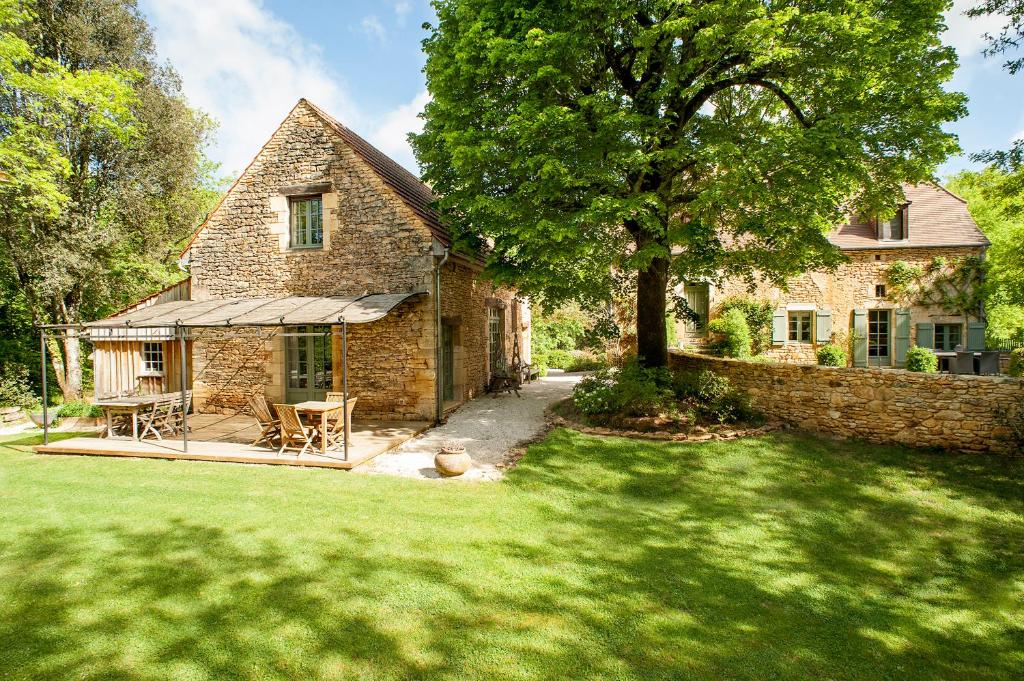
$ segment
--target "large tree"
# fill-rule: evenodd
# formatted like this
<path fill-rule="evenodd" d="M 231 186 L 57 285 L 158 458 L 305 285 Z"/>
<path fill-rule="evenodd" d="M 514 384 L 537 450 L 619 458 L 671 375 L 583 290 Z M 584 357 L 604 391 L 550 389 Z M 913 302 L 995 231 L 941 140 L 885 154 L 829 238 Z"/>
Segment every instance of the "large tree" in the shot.
<path fill-rule="evenodd" d="M 438 21 L 423 44 L 428 58 L 425 70 L 433 101 L 426 107 L 424 132 L 412 139 L 426 179 L 441 196 L 439 209 L 467 242 L 480 234 L 491 248 L 487 267 L 492 276 L 555 304 L 568 298 L 594 304 L 606 298 L 616 277 L 636 277 L 638 355 L 650 367 L 667 362 L 665 321 L 667 289 L 673 281 L 762 276 L 777 283 L 808 268 L 833 266 L 842 258 L 824 236 L 850 210 L 892 210 L 901 199 L 900 182 L 922 180 L 957 147 L 941 125 L 964 115 L 964 97 L 943 89 L 955 69 L 955 53 L 939 43 L 945 0 L 872 1 L 722 0 L 715 2 L 668 0 L 434 0 Z"/>
<path fill-rule="evenodd" d="M 211 124 L 186 104 L 175 71 L 157 62 L 150 30 L 132 0 L 0 0 L 0 166 L 13 180 L 0 186 L 0 275 L 16 281 L 15 293 L 25 297 L 35 321 L 74 324 L 86 317 L 107 313 L 174 276 L 170 257 L 174 245 L 198 222 L 207 198 L 201 184 L 209 168 L 201 151 Z M 80 344 L 73 331 L 52 347 L 56 379 L 67 400 L 79 396 L 82 389 Z"/>

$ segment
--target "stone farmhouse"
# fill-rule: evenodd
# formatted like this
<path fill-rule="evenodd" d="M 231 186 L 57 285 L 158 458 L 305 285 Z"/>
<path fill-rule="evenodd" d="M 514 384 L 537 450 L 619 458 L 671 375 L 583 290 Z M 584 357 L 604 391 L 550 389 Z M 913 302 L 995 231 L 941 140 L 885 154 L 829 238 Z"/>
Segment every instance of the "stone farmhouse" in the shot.
<path fill-rule="evenodd" d="M 886 272 L 897 260 L 926 271 L 938 262 L 955 263 L 969 257 L 984 258 L 989 242 L 971 217 L 965 201 L 934 183 L 904 186 L 905 200 L 893 217 L 852 219 L 834 230 L 828 237 L 849 259 L 834 272 L 810 272 L 790 280 L 786 290 L 763 284 L 750 291 L 744 281 L 726 281 L 721 287 L 698 282 L 682 284 L 676 289 L 703 320 L 716 317 L 722 301 L 734 296 L 750 296 L 773 304 L 772 345 L 766 354 L 779 360 L 814 363 L 818 347 L 833 342 L 852 349 L 853 366 L 902 367 L 909 347 L 915 344 L 941 351 L 952 351 L 958 344 L 973 350 L 984 350 L 985 326 L 982 309 L 975 314 L 953 314 L 942 306 L 903 304 L 894 299 Z M 677 333 L 681 347 L 701 346 L 708 342 L 707 324 L 678 322 Z"/>
<path fill-rule="evenodd" d="M 497 288 L 481 278 L 481 255 L 452 249 L 453 239 L 431 206 L 435 195 L 412 174 L 304 98 L 298 102 L 184 248 L 181 261 L 190 278 L 99 323 L 92 330 L 97 396 L 178 390 L 179 354 L 184 354 L 197 412 L 244 412 L 249 396 L 262 391 L 271 403 L 324 399 L 325 392 L 342 390 L 342 355 L 345 351 L 347 390 L 357 398 L 356 417 L 381 420 L 431 420 L 483 391 L 495 372 L 529 360 L 530 307 L 508 288 Z M 179 353 L 180 330 L 187 329 L 186 352 Z M 344 339 L 338 330 L 345 319 Z M 125 329 L 111 328 L 125 320 Z"/>

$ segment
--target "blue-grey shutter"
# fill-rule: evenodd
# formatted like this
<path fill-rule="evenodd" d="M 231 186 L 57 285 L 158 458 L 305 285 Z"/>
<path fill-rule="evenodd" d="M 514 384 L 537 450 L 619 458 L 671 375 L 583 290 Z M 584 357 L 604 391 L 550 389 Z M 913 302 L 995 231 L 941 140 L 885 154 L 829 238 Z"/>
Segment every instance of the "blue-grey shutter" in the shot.
<path fill-rule="evenodd" d="M 906 358 L 910 345 L 910 310 L 906 309 L 898 309 L 895 313 L 894 356 L 894 365 L 897 367 L 904 367 L 906 363 Z"/>
<path fill-rule="evenodd" d="M 916 341 L 917 346 L 931 349 L 934 348 L 934 324 L 930 322 L 921 322 L 916 325 L 917 332 Z"/>
<path fill-rule="evenodd" d="M 867 310 L 859 309 L 853 311 L 853 335 L 852 339 L 853 349 L 853 366 L 858 367 L 867 367 L 868 343 L 868 329 Z"/>
<path fill-rule="evenodd" d="M 821 344 L 826 344 L 831 341 L 832 329 L 832 322 L 831 311 L 827 309 L 817 309 L 816 314 L 815 335 L 816 343 Z"/>
<path fill-rule="evenodd" d="M 773 312 L 772 335 L 772 341 L 773 345 L 780 345 L 785 343 L 788 337 L 787 330 L 787 316 L 785 308 L 778 308 Z"/>
<path fill-rule="evenodd" d="M 986 324 L 983 322 L 969 322 L 967 326 L 967 349 L 971 351 L 981 351 L 985 350 L 985 340 Z"/>

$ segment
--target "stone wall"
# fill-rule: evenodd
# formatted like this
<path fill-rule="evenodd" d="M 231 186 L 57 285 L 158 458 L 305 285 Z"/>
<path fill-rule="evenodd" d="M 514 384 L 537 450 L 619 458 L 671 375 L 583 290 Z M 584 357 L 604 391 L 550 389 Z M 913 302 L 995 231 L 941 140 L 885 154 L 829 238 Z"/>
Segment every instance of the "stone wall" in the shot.
<path fill-rule="evenodd" d="M 840 265 L 835 272 L 810 272 L 791 279 L 785 291 L 761 281 L 752 292 L 743 280 L 728 280 L 721 285 L 710 287 L 710 317 L 715 318 L 722 301 L 734 296 L 747 296 L 772 302 L 774 307 L 809 306 L 820 309 L 827 308 L 832 311 L 833 340 L 847 348 L 853 309 L 896 309 L 903 306 L 885 298 L 875 297 L 875 285 L 886 284 L 885 270 L 897 260 L 926 269 L 936 256 L 950 261 L 968 256 L 981 256 L 984 250 L 979 247 L 945 247 L 940 248 L 899 248 L 845 251 L 849 261 Z M 766 354 L 781 361 L 815 363 L 818 345 L 813 338 L 811 343 L 788 343 L 773 346 Z M 916 306 L 911 308 L 911 344 L 915 343 L 917 323 L 921 322 L 966 324 L 962 316 L 950 315 L 941 309 Z M 685 324 L 678 323 L 678 338 L 685 339 Z M 693 345 L 701 345 L 705 339 L 693 339 Z M 966 343 L 966 326 L 963 337 Z"/>
<path fill-rule="evenodd" d="M 755 406 L 766 414 L 808 430 L 876 442 L 977 452 L 1011 453 L 1015 448 L 1008 439 L 1009 431 L 999 422 L 998 410 L 1008 408 L 1024 409 L 1024 380 L 1005 377 L 915 373 L 896 369 L 819 367 L 779 363 L 770 364 L 708 357 L 703 355 L 673 352 L 670 360 L 673 368 L 692 370 L 709 369 L 730 379 L 732 383 L 749 394 Z"/>

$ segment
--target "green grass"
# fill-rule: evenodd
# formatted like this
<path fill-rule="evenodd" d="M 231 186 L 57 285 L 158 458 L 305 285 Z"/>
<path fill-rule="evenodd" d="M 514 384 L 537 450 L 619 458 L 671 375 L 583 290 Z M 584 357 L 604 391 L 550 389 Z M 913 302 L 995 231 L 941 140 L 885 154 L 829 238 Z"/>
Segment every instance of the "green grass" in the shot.
<path fill-rule="evenodd" d="M 591 438 L 563 429 L 535 447 L 502 484 L 445 483 L 289 468 L 30 455 L 23 436 L 15 448 L 0 446 L 0 678 L 419 678 L 579 679 L 583 678 L 842 679 L 1020 678 L 1024 658 L 1024 464 L 997 458 L 934 455 L 787 435 L 696 445 Z"/>

